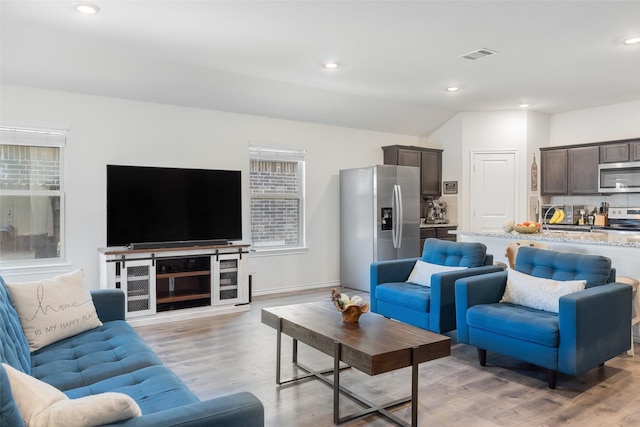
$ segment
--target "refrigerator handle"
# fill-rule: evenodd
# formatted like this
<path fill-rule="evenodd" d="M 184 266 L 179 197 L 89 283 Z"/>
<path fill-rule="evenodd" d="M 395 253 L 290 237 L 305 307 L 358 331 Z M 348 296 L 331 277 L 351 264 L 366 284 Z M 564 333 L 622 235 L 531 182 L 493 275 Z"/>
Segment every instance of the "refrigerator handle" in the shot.
<path fill-rule="evenodd" d="M 397 248 L 400 248 L 402 243 L 403 227 L 404 219 L 403 206 L 403 202 L 401 186 L 397 184 L 397 195 L 398 199 L 397 204 L 399 208 L 397 223 L 398 224 L 397 237 Z"/>
<path fill-rule="evenodd" d="M 399 248 L 400 241 L 399 236 L 402 236 L 399 232 L 401 227 L 402 219 L 402 209 L 400 195 L 400 189 L 399 185 L 394 185 L 393 189 L 392 206 L 393 212 L 392 235 L 392 239 L 394 248 Z"/>

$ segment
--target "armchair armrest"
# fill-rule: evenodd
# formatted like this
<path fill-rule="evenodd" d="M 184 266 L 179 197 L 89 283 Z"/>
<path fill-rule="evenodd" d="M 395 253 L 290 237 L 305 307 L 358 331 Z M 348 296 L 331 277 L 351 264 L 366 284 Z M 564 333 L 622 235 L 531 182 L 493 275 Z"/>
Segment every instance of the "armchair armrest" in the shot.
<path fill-rule="evenodd" d="M 372 312 L 377 312 L 377 299 L 375 296 L 375 290 L 376 286 L 383 283 L 398 282 L 403 282 L 407 280 L 416 262 L 421 258 L 415 257 L 417 258 L 412 258 L 395 260 L 391 260 L 375 262 L 370 265 L 370 307 Z"/>
<path fill-rule="evenodd" d="M 457 328 L 457 338 L 459 342 L 465 343 L 469 344 L 469 335 L 468 326 L 466 320 L 466 315 L 468 308 L 480 304 L 489 304 L 499 302 L 505 290 L 507 278 L 507 272 L 500 269 L 500 271 L 491 273 L 461 278 L 455 281 L 456 314 Z"/>
<path fill-rule="evenodd" d="M 90 291 L 96 310 L 99 319 L 103 322 L 118 320 L 125 320 L 125 300 L 124 291 L 120 289 L 101 289 L 99 290 L 92 290 Z"/>
<path fill-rule="evenodd" d="M 477 267 L 435 274 L 431 275 L 431 302 L 430 307 L 429 320 L 432 330 L 441 331 L 446 331 L 455 329 L 455 318 L 443 315 L 445 313 L 454 313 L 455 309 L 455 284 L 458 279 L 502 271 L 504 270 L 498 266 L 487 265 L 485 266 Z"/>
<path fill-rule="evenodd" d="M 242 392 L 187 405 L 129 419 L 125 422 L 111 425 L 113 426 L 140 427 L 144 426 L 161 427 L 179 426 L 186 427 L 205 427 L 214 426 L 237 427 L 264 427 L 264 408 L 261 402 L 252 394 L 248 392 Z"/>
<path fill-rule="evenodd" d="M 597 286 L 561 297 L 559 301 L 559 318 L 560 344 L 558 352 L 558 370 L 562 372 L 577 376 L 629 349 L 630 345 L 632 302 L 632 289 L 629 285 L 618 283 L 612 283 L 604 285 Z"/>

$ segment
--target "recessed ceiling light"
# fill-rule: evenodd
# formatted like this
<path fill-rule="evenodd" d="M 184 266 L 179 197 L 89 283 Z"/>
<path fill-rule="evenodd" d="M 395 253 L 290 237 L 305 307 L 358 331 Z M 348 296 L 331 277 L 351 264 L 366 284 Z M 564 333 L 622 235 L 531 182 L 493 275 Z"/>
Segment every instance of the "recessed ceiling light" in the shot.
<path fill-rule="evenodd" d="M 331 62 L 327 62 L 323 65 L 325 69 L 335 69 L 339 67 L 341 65 L 337 62 L 333 61 Z"/>
<path fill-rule="evenodd" d="M 624 41 L 625 44 L 629 45 L 636 44 L 640 43 L 640 37 L 632 37 L 634 38 L 629 38 Z"/>
<path fill-rule="evenodd" d="M 83 2 L 79 3 L 75 3 L 74 6 L 77 11 L 81 13 L 86 14 L 92 15 L 97 13 L 101 10 L 100 9 L 97 5 L 90 3 Z"/>
<path fill-rule="evenodd" d="M 450 92 L 455 92 L 459 90 L 459 87 L 455 87 L 453 86 L 451 87 L 447 87 L 447 89 L 446 90 Z"/>
<path fill-rule="evenodd" d="M 522 103 L 518 105 L 521 108 L 526 108 L 530 106 L 530 104 L 526 103 Z"/>

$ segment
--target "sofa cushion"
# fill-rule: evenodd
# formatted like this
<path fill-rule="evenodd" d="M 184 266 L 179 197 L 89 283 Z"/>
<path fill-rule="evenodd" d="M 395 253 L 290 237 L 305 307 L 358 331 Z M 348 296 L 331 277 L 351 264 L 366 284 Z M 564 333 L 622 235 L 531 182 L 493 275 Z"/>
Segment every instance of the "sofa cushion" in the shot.
<path fill-rule="evenodd" d="M 146 345 L 142 339 L 126 321 L 112 321 L 106 323 L 102 326 L 69 338 L 59 341 L 33 353 L 31 357 L 32 362 L 31 371 L 33 376 L 46 382 L 61 390 L 86 386 L 110 377 L 134 371 L 149 366 L 162 364 L 157 355 Z"/>
<path fill-rule="evenodd" d="M 466 320 L 470 328 L 477 328 L 489 331 L 493 333 L 536 343 L 555 348 L 559 346 L 559 337 L 558 314 L 508 303 L 478 304 L 467 309 Z"/>
<path fill-rule="evenodd" d="M 386 283 L 376 286 L 375 290 L 376 298 L 386 302 L 422 312 L 429 312 L 431 292 L 430 288 L 423 286 L 405 282 L 392 282 Z"/>
<path fill-rule="evenodd" d="M 102 325 L 97 315 L 90 292 L 84 287 L 82 269 L 73 272 L 57 276 L 51 279 L 20 283 L 7 283 L 7 288 L 15 309 L 18 314 L 23 331 L 29 343 L 30 350 L 34 351 L 59 340 Z"/>
<path fill-rule="evenodd" d="M 88 386 L 65 391 L 65 394 L 71 398 L 77 398 L 111 391 L 125 394 L 133 398 L 141 408 L 143 414 L 153 413 L 194 403 L 200 401 L 174 373 L 164 366 L 152 366 L 128 373 L 111 377 Z"/>
<path fill-rule="evenodd" d="M 507 280 L 504 294 L 500 302 L 507 303 L 511 303 L 556 313 L 559 311 L 559 300 L 562 296 L 585 289 L 586 280 L 582 280 L 560 281 L 551 279 L 540 278 L 509 269 L 507 269 Z"/>
<path fill-rule="evenodd" d="M 407 281 L 416 284 L 424 286 L 431 286 L 431 276 L 434 274 L 459 270 L 468 268 L 467 267 L 449 266 L 429 263 L 421 260 L 417 260 Z"/>
<path fill-rule="evenodd" d="M 7 427 L 23 427 L 24 425 L 21 415 L 17 406 L 11 389 L 11 385 L 6 371 L 3 366 L 3 363 L 0 363 L 0 426 Z"/>
<path fill-rule="evenodd" d="M 486 247 L 484 244 L 475 242 L 455 242 L 442 240 L 433 238 L 428 238 L 425 242 L 421 259 L 426 262 L 448 266 L 457 266 L 470 268 L 483 266 L 485 264 L 486 252 Z"/>
<path fill-rule="evenodd" d="M 586 288 L 609 283 L 611 270 L 611 260 L 603 256 L 551 251 L 528 247 L 523 247 L 518 250 L 515 267 L 517 271 L 533 276 L 563 281 L 574 280 L 586 280 Z"/>
<path fill-rule="evenodd" d="M 51 426 L 84 427 L 98 426 L 127 419 L 141 415 L 140 409 L 134 400 L 128 396 L 120 393 L 106 393 L 70 400 L 65 394 L 53 387 L 26 374 L 16 370 L 8 365 L 2 364 L 6 371 L 15 400 L 25 424 L 29 426 Z"/>
<path fill-rule="evenodd" d="M 2 346 L 0 346 L 0 363 L 5 363 L 28 374 L 30 373 L 31 362 L 29 345 L 22 329 L 18 315 L 12 305 L 10 297 L 5 286 L 4 279 L 0 275 L 0 335 L 2 338 Z"/>

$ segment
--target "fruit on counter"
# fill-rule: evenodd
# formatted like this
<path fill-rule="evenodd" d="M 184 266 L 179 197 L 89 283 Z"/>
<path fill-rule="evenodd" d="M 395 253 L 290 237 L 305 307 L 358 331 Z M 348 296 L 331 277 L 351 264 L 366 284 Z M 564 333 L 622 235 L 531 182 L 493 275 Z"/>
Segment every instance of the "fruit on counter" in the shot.
<path fill-rule="evenodd" d="M 556 209 L 552 217 L 549 221 L 549 224 L 553 224 L 562 222 L 565 216 L 564 211 L 561 209 Z"/>
<path fill-rule="evenodd" d="M 539 223 L 528 221 L 524 221 L 524 222 L 516 224 L 514 225 L 517 227 L 524 227 L 532 229 L 539 229 L 541 226 L 541 224 Z"/>
<path fill-rule="evenodd" d="M 520 223 L 515 223 L 512 221 L 508 221 L 503 224 L 503 229 L 506 233 L 510 233 L 511 231 L 515 231 L 519 233 L 534 233 L 538 232 L 541 228 L 541 224 L 533 221 L 524 221 Z"/>

